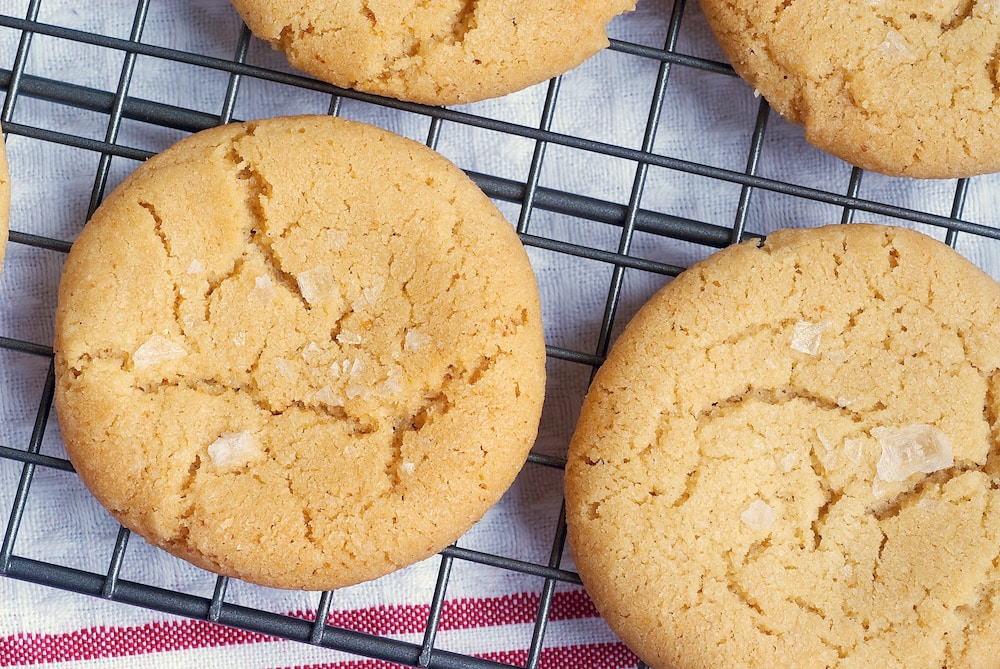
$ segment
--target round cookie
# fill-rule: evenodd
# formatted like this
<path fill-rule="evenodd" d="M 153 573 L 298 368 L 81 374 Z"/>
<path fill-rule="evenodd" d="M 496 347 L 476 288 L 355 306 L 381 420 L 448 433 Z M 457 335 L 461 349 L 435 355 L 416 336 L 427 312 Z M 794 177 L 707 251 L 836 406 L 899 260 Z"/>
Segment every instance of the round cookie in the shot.
<path fill-rule="evenodd" d="M 913 231 L 869 225 L 840 225 L 785 231 L 727 248 L 685 271 L 657 293 L 629 324 L 592 383 L 570 446 L 566 475 L 567 518 L 572 556 L 594 603 L 617 634 L 654 669 L 707 667 L 896 668 L 1000 668 L 1000 450 L 1000 286 L 949 248 Z"/>
<path fill-rule="evenodd" d="M 236 124 L 199 132 L 146 162 L 109 195 L 71 247 L 60 285 L 56 318 L 56 407 L 67 452 L 84 483 L 118 520 L 156 545 L 214 572 L 280 588 L 329 589 L 371 579 L 431 555 L 462 535 L 510 486 L 536 436 L 544 388 L 544 349 L 537 289 L 527 256 L 512 227 L 462 172 L 427 147 L 374 127 L 325 116 L 304 116 Z"/>
<path fill-rule="evenodd" d="M 232 0 L 234 7 L 254 33 L 285 53 L 292 66 L 334 85 L 415 102 L 436 105 L 465 103 L 507 94 L 568 71 L 608 45 L 605 26 L 616 15 L 635 8 L 635 0 L 587 0 L 536 3 L 531 0 L 446 0 L 429 4 L 389 0 L 379 2 L 316 0 Z"/>
<path fill-rule="evenodd" d="M 995 103 L 1000 82 L 998 55 L 1000 44 L 1000 5 L 991 0 L 980 2 L 951 0 L 915 5 L 907 0 L 856 0 L 784 2 L 780 0 L 701 0 L 702 8 L 722 48 L 738 73 L 754 86 L 784 118 L 803 125 L 809 142 L 855 165 L 894 176 L 941 178 L 964 177 L 1000 170 L 1000 105 Z"/>
<path fill-rule="evenodd" d="M 10 199 L 10 179 L 8 162 L 6 155 L 5 144 L 2 133 L 0 133 L 0 271 L 2 271 L 4 262 L 6 247 L 8 241 L 9 231 Z"/>

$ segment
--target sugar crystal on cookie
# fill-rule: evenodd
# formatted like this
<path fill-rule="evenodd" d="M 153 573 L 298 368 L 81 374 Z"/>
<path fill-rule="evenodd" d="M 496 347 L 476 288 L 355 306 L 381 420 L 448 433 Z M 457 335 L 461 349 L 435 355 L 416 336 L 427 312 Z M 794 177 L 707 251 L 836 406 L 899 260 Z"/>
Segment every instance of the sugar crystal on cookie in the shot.
<path fill-rule="evenodd" d="M 898 428 L 886 427 L 875 427 L 870 431 L 882 447 L 882 453 L 877 465 L 878 478 L 888 482 L 901 481 L 916 473 L 928 474 L 950 467 L 954 464 L 951 444 L 946 435 L 939 429 L 933 426 L 924 424 L 914 424 Z"/>

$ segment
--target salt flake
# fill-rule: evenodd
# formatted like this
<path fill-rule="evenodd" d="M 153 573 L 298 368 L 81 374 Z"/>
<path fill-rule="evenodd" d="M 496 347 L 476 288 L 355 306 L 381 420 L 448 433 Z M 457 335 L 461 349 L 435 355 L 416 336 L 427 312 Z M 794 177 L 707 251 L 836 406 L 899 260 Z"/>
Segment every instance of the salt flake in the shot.
<path fill-rule="evenodd" d="M 239 468 L 261 457 L 263 453 L 253 436 L 247 431 L 239 432 L 223 432 L 208 448 L 208 454 L 214 465 L 224 469 Z"/>
<path fill-rule="evenodd" d="M 270 276 L 262 275 L 257 277 L 256 276 L 254 292 L 258 297 L 264 300 L 269 300 L 273 298 L 274 294 L 274 283 Z"/>
<path fill-rule="evenodd" d="M 335 283 L 331 270 L 325 266 L 319 266 L 310 270 L 304 271 L 297 275 L 296 280 L 303 299 L 311 306 L 316 306 L 326 297 L 334 293 Z"/>
<path fill-rule="evenodd" d="M 154 334 L 147 339 L 133 354 L 132 358 L 135 369 L 146 368 L 164 362 L 175 360 L 186 356 L 186 351 L 182 346 L 165 337 Z"/>
<path fill-rule="evenodd" d="M 913 59 L 914 53 L 908 42 L 901 33 L 894 29 L 890 29 L 887 34 L 885 39 L 879 46 L 879 50 L 887 56 L 895 56 L 906 59 Z"/>
<path fill-rule="evenodd" d="M 347 345 L 359 345 L 363 343 L 362 334 L 344 331 L 339 333 L 336 338 L 339 343 Z"/>
<path fill-rule="evenodd" d="M 326 385 L 314 394 L 315 400 L 329 406 L 340 407 L 344 406 L 344 398 L 334 392 L 330 386 Z"/>
<path fill-rule="evenodd" d="M 425 346 L 430 343 L 432 339 L 430 336 L 413 329 L 408 329 L 404 337 L 404 350 L 409 351 L 415 351 Z"/>
<path fill-rule="evenodd" d="M 743 523 L 753 530 L 761 530 L 765 531 L 770 529 L 776 520 L 777 516 L 773 509 L 764 501 L 758 499 L 749 505 L 749 507 L 740 516 Z"/>
<path fill-rule="evenodd" d="M 860 439 L 846 439 L 844 442 L 844 451 L 847 458 L 854 464 L 860 464 L 862 459 L 864 442 Z"/>
<path fill-rule="evenodd" d="M 303 360 L 308 364 L 314 364 L 319 363 L 323 350 L 316 342 L 311 342 L 303 348 L 302 355 Z"/>
<path fill-rule="evenodd" d="M 829 327 L 829 323 L 825 322 L 816 323 L 812 323 L 804 321 L 800 321 L 795 324 L 793 332 L 790 346 L 793 350 L 810 355 L 815 355 L 819 352 L 822 332 Z"/>
<path fill-rule="evenodd" d="M 343 230 L 333 229 L 327 229 L 327 239 L 330 250 L 335 251 L 340 251 L 346 246 L 349 240 L 349 236 L 347 232 Z"/>
<path fill-rule="evenodd" d="M 870 431 L 882 447 L 882 453 L 876 467 L 878 478 L 888 482 L 905 480 L 910 476 L 917 473 L 929 474 L 952 466 L 954 462 L 951 444 L 946 435 L 939 429 L 933 426 L 924 424 L 914 424 L 898 428 L 886 427 L 875 427 Z"/>
<path fill-rule="evenodd" d="M 192 259 L 186 270 L 186 274 L 198 274 L 204 272 L 206 268 L 204 264 L 200 260 L 196 259 Z"/>

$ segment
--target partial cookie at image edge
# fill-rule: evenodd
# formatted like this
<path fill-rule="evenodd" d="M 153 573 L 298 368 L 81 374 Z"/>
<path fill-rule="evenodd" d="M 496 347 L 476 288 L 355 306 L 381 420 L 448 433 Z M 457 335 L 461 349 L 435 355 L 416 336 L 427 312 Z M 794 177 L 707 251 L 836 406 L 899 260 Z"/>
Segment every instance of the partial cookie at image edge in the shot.
<path fill-rule="evenodd" d="M 745 0 L 702 0 L 701 6 L 720 47 L 737 72 L 788 121 L 802 125 L 808 142 L 855 166 L 892 176 L 934 179 L 961 178 L 1000 171 L 1000 115 L 996 55 L 1000 39 L 1000 17 L 990 3 L 943 3 L 916 13 L 907 3 L 797 2 L 794 7 L 772 0 L 762 3 Z"/>
<path fill-rule="evenodd" d="M 992 344 L 1000 335 L 1000 285 L 945 245 L 910 230 L 854 224 L 782 231 L 723 250 L 688 269 L 649 300 L 618 339 L 588 392 L 568 455 L 566 483 L 568 537 L 576 568 L 599 610 L 615 632 L 653 669 L 711 666 L 786 666 L 790 656 L 798 667 L 873 666 L 938 668 L 947 647 L 947 667 L 1000 667 L 992 650 L 1000 639 L 1000 618 L 989 613 L 1000 592 L 997 568 L 1000 467 L 996 436 L 1000 358 Z"/>
<path fill-rule="evenodd" d="M 442 3 L 420 6 L 406 2 L 354 5 L 323 0 L 285 0 L 279 3 L 256 0 L 231 0 L 234 7 L 255 35 L 284 53 L 293 67 L 334 85 L 355 90 L 430 105 L 455 105 L 503 96 L 567 72 L 609 45 L 605 27 L 615 16 L 634 9 L 636 0 L 587 0 L 575 3 L 533 3 L 528 0 L 511 2 Z"/>

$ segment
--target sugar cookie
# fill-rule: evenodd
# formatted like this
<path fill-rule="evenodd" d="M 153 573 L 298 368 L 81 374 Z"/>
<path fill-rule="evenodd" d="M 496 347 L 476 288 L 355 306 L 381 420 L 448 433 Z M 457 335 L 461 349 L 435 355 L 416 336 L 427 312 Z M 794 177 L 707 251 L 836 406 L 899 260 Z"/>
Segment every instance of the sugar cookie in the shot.
<path fill-rule="evenodd" d="M 254 33 L 285 53 L 293 67 L 339 86 L 410 101 L 436 105 L 456 104 L 501 96 L 566 72 L 608 45 L 605 26 L 614 16 L 634 9 L 635 0 L 582 0 L 574 2 L 534 2 L 530 0 L 444 0 L 430 3 L 354 0 L 348 2 L 324 0 L 232 0 L 235 8 Z"/>
<path fill-rule="evenodd" d="M 804 125 L 806 137 L 813 144 L 853 164 L 890 175 L 939 178 L 964 177 L 1000 170 L 1000 74 L 1000 6 L 996 1 L 950 0 L 915 5 L 907 0 L 840 0 L 836 2 L 765 0 L 702 0 L 701 5 L 724 52 L 735 68 L 784 118 Z"/>
<path fill-rule="evenodd" d="M 727 248 L 685 271 L 649 300 L 616 343 L 588 393 L 569 453 L 566 478 L 568 536 L 580 575 L 603 616 L 628 645 L 654 669 L 706 667 L 796 667 L 991 668 L 1000 666 L 1000 452 L 1000 285 L 945 245 L 910 230 L 869 225 L 842 225 L 785 231 Z"/>
<path fill-rule="evenodd" d="M 528 258 L 513 229 L 464 173 L 429 148 L 377 128 L 326 116 L 304 116 L 228 125 L 192 135 L 142 165 L 105 200 L 72 247 L 61 280 L 56 318 L 56 406 L 67 452 L 84 482 L 117 519 L 155 544 L 209 570 L 277 588 L 329 589 L 370 579 L 433 554 L 458 538 L 504 493 L 518 472 L 536 435 L 544 387 L 544 350 L 537 290 Z"/>

